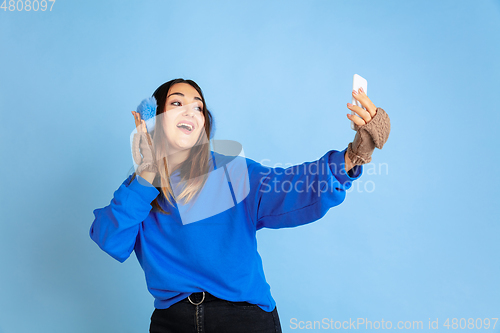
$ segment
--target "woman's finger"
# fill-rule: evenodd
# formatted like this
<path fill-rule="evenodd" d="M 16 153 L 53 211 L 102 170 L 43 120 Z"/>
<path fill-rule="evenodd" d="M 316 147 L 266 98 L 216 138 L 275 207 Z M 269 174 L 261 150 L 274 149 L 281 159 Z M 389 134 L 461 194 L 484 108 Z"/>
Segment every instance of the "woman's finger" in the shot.
<path fill-rule="evenodd" d="M 368 123 L 372 118 L 370 113 L 359 106 L 348 103 L 347 106 L 350 110 L 354 111 L 356 114 L 360 116 L 365 123 Z"/>
<path fill-rule="evenodd" d="M 348 119 L 352 120 L 356 125 L 361 126 L 365 125 L 366 123 L 365 121 L 356 115 L 347 114 Z"/>
<path fill-rule="evenodd" d="M 138 113 L 134 111 L 132 111 L 133 114 L 136 127 L 139 127 L 140 125 L 140 117 L 139 113 Z"/>
<path fill-rule="evenodd" d="M 352 95 L 355 99 L 359 101 L 361 104 L 369 113 L 372 118 L 375 116 L 376 112 L 376 107 L 363 90 L 361 87 L 357 92 L 353 89 Z"/>

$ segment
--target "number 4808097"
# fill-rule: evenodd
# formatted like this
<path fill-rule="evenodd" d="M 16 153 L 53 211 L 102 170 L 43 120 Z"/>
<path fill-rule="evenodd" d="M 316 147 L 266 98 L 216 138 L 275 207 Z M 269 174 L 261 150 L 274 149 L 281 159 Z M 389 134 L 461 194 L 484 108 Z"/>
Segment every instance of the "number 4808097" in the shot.
<path fill-rule="evenodd" d="M 0 9 L 12 11 L 36 11 L 40 10 L 42 11 L 46 11 L 48 7 L 48 2 L 51 2 L 51 5 L 49 11 L 52 11 L 53 6 L 56 0 L 16 0 L 4 0 L 1 5 Z"/>

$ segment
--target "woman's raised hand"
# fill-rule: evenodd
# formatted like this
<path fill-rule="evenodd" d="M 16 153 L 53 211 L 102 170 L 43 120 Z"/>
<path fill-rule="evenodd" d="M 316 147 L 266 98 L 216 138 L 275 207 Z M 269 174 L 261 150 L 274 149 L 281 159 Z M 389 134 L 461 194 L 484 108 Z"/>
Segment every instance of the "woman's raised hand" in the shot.
<path fill-rule="evenodd" d="M 137 129 L 137 133 L 135 133 L 132 142 L 132 154 L 135 162 L 138 166 L 136 172 L 137 175 L 141 175 L 142 171 L 146 171 L 155 175 L 158 171 L 157 165 L 156 165 L 154 157 L 154 150 L 148 134 L 146 125 L 144 120 L 143 120 L 138 112 L 132 111 Z M 145 174 L 143 178 L 145 178 L 149 181 L 152 175 L 150 174 Z"/>
<path fill-rule="evenodd" d="M 374 104 L 368 97 L 361 87 L 357 92 L 353 89 L 352 96 L 359 101 L 364 108 L 348 103 L 347 107 L 358 115 L 347 114 L 347 117 L 354 122 L 354 126 L 356 133 L 354 140 L 348 145 L 347 154 L 349 159 L 353 165 L 359 165 L 371 162 L 371 156 L 375 148 L 381 149 L 389 137 L 390 129 L 390 119 L 386 112 L 381 108 L 377 108 Z"/>
<path fill-rule="evenodd" d="M 131 111 L 133 115 L 135 120 L 135 124 L 138 132 L 142 131 L 143 132 L 147 132 L 147 130 L 145 122 L 143 119 L 141 119 L 140 113 L 139 113 L 135 111 Z"/>

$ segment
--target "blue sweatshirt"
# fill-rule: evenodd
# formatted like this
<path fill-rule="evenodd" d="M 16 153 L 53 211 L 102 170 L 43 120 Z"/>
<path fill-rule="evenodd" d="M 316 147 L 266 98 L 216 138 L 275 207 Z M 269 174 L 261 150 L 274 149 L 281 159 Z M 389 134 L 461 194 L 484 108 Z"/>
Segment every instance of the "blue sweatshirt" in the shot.
<path fill-rule="evenodd" d="M 138 175 L 130 184 L 131 174 L 114 193 L 113 198 L 108 206 L 94 210 L 95 219 L 90 229 L 90 236 L 101 249 L 120 262 L 124 262 L 133 251 L 145 273 L 148 290 L 155 297 L 154 308 L 164 309 L 196 292 L 206 291 L 219 298 L 231 301 L 245 301 L 256 305 L 270 313 L 276 305 L 265 277 L 261 258 L 257 250 L 256 231 L 265 227 L 274 229 L 299 226 L 318 220 L 331 208 L 343 202 L 352 181 L 360 177 L 362 173 L 362 166 L 356 166 L 346 174 L 344 156 L 345 151 L 330 150 L 318 160 L 284 168 L 271 168 L 245 157 L 230 157 L 210 151 L 210 174 L 225 175 L 226 182 L 207 182 L 205 187 L 211 187 L 207 197 L 190 201 L 201 203 L 197 209 L 176 203 L 170 205 L 155 187 Z M 245 177 L 235 177 L 234 161 L 243 161 Z M 152 209 L 151 203 L 157 196 L 161 207 L 172 214 L 166 215 Z M 170 176 L 173 186 L 179 182 L 179 170 Z M 238 174 L 243 174 L 240 168 Z"/>

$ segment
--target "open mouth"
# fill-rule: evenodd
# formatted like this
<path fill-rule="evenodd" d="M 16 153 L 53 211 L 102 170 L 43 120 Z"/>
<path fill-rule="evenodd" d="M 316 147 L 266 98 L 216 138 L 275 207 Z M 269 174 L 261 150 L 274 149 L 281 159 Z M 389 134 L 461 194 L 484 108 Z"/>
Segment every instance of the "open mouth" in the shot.
<path fill-rule="evenodd" d="M 182 122 L 177 125 L 177 126 L 180 130 L 186 134 L 188 134 L 192 133 L 193 129 L 194 129 L 192 125 L 185 123 Z"/>

